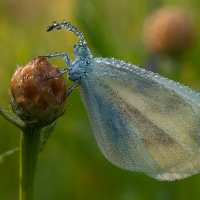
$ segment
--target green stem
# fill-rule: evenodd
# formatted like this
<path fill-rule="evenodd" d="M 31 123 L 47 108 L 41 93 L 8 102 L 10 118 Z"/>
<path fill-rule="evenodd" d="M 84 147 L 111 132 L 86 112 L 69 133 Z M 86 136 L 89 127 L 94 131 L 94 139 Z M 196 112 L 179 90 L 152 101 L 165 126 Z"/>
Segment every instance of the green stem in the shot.
<path fill-rule="evenodd" d="M 34 200 L 35 178 L 37 168 L 37 164 L 40 147 L 40 141 L 41 129 L 38 128 L 28 127 L 24 129 L 23 128 L 21 136 L 20 155 L 20 184 L 19 199 L 22 200 Z"/>
<path fill-rule="evenodd" d="M 23 122 L 18 120 L 18 121 L 12 117 L 7 113 L 9 112 L 4 109 L 0 108 L 0 115 L 5 118 L 5 119 L 13 124 L 20 129 L 23 129 L 24 127 L 24 123 Z"/>

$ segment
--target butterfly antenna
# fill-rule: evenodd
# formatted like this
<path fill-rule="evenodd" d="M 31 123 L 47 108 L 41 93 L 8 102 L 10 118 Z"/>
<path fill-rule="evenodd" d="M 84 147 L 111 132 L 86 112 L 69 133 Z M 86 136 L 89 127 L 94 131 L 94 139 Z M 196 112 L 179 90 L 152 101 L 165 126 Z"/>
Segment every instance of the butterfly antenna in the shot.
<path fill-rule="evenodd" d="M 82 45 L 86 44 L 86 42 L 84 38 L 83 33 L 77 28 L 70 23 L 64 20 L 65 21 L 60 22 L 62 23 L 53 22 L 52 25 L 47 27 L 47 32 L 54 30 L 54 29 L 59 30 L 63 28 L 68 30 L 75 34 L 78 38 L 79 39 L 78 44 L 78 45 Z"/>

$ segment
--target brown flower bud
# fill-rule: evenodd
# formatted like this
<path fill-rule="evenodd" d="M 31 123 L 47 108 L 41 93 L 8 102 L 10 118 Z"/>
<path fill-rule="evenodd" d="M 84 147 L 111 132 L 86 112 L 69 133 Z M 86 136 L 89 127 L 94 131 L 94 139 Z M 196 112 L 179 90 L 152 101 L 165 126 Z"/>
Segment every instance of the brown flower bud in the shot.
<path fill-rule="evenodd" d="M 54 77 L 59 74 L 59 69 L 56 67 L 51 65 L 45 57 L 37 57 L 23 67 L 18 67 L 13 76 L 11 80 L 10 87 L 10 97 L 11 103 L 13 110 L 23 121 L 29 125 L 39 126 L 42 127 L 51 123 L 63 114 L 65 109 L 66 97 L 66 92 L 67 88 L 63 76 Z"/>
<path fill-rule="evenodd" d="M 143 33 L 143 41 L 146 46 L 152 51 L 154 52 L 167 54 L 172 55 L 176 54 L 175 55 L 179 54 L 183 52 L 189 47 L 190 47 L 193 42 L 194 38 L 194 29 L 193 24 L 190 17 L 189 16 L 184 10 L 178 8 L 172 7 L 165 7 L 157 10 L 149 17 L 147 19 L 144 26 Z"/>

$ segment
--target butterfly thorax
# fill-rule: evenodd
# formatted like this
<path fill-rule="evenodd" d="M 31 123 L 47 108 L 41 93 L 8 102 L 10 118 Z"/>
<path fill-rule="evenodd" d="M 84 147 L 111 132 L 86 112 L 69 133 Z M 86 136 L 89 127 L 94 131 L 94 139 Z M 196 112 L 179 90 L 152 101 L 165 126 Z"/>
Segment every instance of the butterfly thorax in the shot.
<path fill-rule="evenodd" d="M 73 81 L 80 79 L 85 76 L 89 65 L 91 64 L 92 59 L 92 55 L 90 51 L 86 45 L 85 44 L 79 45 L 81 44 L 74 46 L 74 54 L 76 57 L 76 59 L 74 60 L 69 68 L 69 73 L 68 71 L 69 79 Z"/>

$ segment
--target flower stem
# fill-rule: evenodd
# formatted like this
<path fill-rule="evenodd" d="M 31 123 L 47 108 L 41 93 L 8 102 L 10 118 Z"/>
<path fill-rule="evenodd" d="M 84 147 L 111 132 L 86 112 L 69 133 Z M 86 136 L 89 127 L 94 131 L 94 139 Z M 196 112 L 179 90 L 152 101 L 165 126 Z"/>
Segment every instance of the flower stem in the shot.
<path fill-rule="evenodd" d="M 8 114 L 8 111 L 4 110 L 6 109 L 0 108 L 0 115 L 5 118 L 5 119 L 13 124 L 20 129 L 23 129 L 24 127 L 24 123 L 21 121 L 15 119 Z"/>
<path fill-rule="evenodd" d="M 41 130 L 40 128 L 26 127 L 26 128 L 22 130 L 21 134 L 20 155 L 20 183 L 19 200 L 32 200 L 34 199 L 35 179 L 36 174 L 38 157 L 40 148 L 40 140 Z"/>

